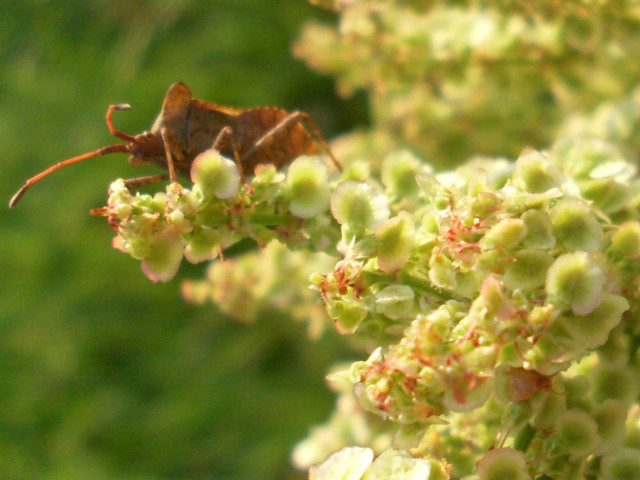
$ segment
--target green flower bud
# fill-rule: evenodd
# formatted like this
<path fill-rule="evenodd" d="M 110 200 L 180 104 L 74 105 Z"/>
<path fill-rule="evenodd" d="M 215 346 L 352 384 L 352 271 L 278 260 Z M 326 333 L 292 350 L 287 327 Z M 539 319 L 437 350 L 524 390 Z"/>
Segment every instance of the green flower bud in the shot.
<path fill-rule="evenodd" d="M 575 252 L 562 255 L 548 268 L 546 280 L 546 290 L 551 302 L 570 307 L 576 315 L 585 315 L 597 307 L 601 300 L 606 279 L 604 274 L 595 261 L 585 252 Z"/>
<path fill-rule="evenodd" d="M 482 238 L 481 243 L 483 246 L 487 247 L 511 249 L 516 247 L 523 239 L 527 232 L 527 228 L 525 222 L 518 218 L 508 218 L 501 221 L 490 229 L 491 230 Z"/>
<path fill-rule="evenodd" d="M 339 451 L 332 454 L 322 463 L 313 467 L 309 471 L 309 480 L 360 480 L 371 464 L 375 455 L 372 450 L 368 448 L 356 447 L 344 447 Z"/>
<path fill-rule="evenodd" d="M 145 275 L 154 282 L 160 281 L 164 282 L 168 281 L 174 277 L 180 265 L 183 254 L 183 243 L 181 237 L 170 234 L 163 234 L 163 232 L 158 232 L 150 239 L 147 250 L 142 262 L 141 267 Z"/>
<path fill-rule="evenodd" d="M 566 409 L 564 396 L 552 394 L 547 396 L 543 404 L 539 408 L 535 416 L 531 422 L 531 424 L 534 429 L 543 431 L 552 429 L 560 417 Z"/>
<path fill-rule="evenodd" d="M 527 470 L 526 458 L 523 453 L 507 447 L 508 448 L 498 448 L 491 450 L 482 457 L 477 463 L 477 469 L 480 480 L 502 480 L 506 479 L 513 480 L 531 480 Z"/>
<path fill-rule="evenodd" d="M 222 237 L 219 232 L 210 228 L 203 226 L 195 230 L 189 238 L 189 242 L 184 251 L 185 258 L 191 263 L 199 263 L 216 258 L 220 253 L 222 246 Z"/>
<path fill-rule="evenodd" d="M 600 364 L 593 370 L 593 387 L 594 391 L 593 395 L 596 401 L 603 402 L 608 399 L 612 399 L 617 400 L 628 406 L 632 406 L 637 399 L 640 388 L 640 380 L 636 371 L 630 367 L 621 367 L 605 365 Z"/>
<path fill-rule="evenodd" d="M 551 360 L 566 354 L 566 348 L 563 348 L 550 330 L 554 326 L 553 325 L 545 332 L 544 332 L 535 345 L 523 354 L 524 360 L 528 362 L 533 369 L 543 368 L 546 364 L 547 366 Z"/>
<path fill-rule="evenodd" d="M 581 184 L 581 192 L 584 198 L 591 200 L 598 208 L 606 213 L 611 213 L 616 212 L 628 204 L 632 197 L 632 193 L 629 187 L 610 178 L 604 179 L 595 179 Z"/>
<path fill-rule="evenodd" d="M 640 257 L 640 223 L 637 221 L 630 221 L 620 225 L 618 230 L 614 232 L 611 238 L 611 245 L 607 253 L 613 254 L 616 258 L 625 259 L 636 259 Z"/>
<path fill-rule="evenodd" d="M 329 207 L 329 198 L 330 194 L 327 180 L 328 172 L 326 164 L 320 157 L 302 156 L 296 159 L 291 165 L 288 170 L 287 179 L 291 198 L 290 203 L 290 209 L 293 214 L 302 218 L 310 218 L 323 212 Z"/>
<path fill-rule="evenodd" d="M 328 304 L 328 313 L 336 322 L 336 327 L 342 334 L 354 333 L 361 321 L 367 316 L 367 311 L 362 305 L 362 304 L 348 297 L 342 297 L 341 300 L 334 301 Z"/>
<path fill-rule="evenodd" d="M 443 404 L 445 407 L 453 412 L 469 412 L 478 408 L 486 404 L 493 390 L 493 381 L 489 380 L 476 380 L 477 385 L 473 388 L 463 392 L 455 392 L 449 388 L 444 391 Z"/>
<path fill-rule="evenodd" d="M 527 290 L 533 290 L 544 285 L 548 267 L 553 263 L 554 258 L 544 251 L 535 249 L 523 249 L 518 251 L 514 255 L 514 262 L 508 265 L 503 278 L 503 282 L 506 287 L 512 290 L 518 289 Z"/>
<path fill-rule="evenodd" d="M 235 195 L 238 190 L 240 178 L 240 174 L 237 166 L 234 161 L 222 156 L 217 150 L 209 149 L 198 155 L 194 160 L 191 167 L 191 180 L 200 187 L 205 196 L 213 195 L 221 199 L 226 199 Z"/>
<path fill-rule="evenodd" d="M 602 458 L 601 463 L 601 476 L 602 480 L 636 480 L 640 471 L 640 450 L 633 448 L 622 448 L 614 451 Z"/>
<path fill-rule="evenodd" d="M 428 274 L 429 278 L 434 285 L 440 288 L 451 290 L 455 289 L 457 285 L 456 276 L 456 271 L 453 265 L 449 259 L 443 255 L 434 254 L 430 257 L 429 264 L 429 270 Z"/>
<path fill-rule="evenodd" d="M 563 168 L 577 178 L 590 176 L 591 172 L 598 168 L 599 165 L 605 165 L 613 160 L 616 161 L 622 157 L 620 151 L 612 145 L 600 139 L 583 140 L 577 141 L 565 138 L 555 144 L 550 154 L 555 164 L 564 166 Z"/>
<path fill-rule="evenodd" d="M 616 400 L 608 399 L 603 402 L 597 407 L 593 413 L 593 417 L 598 425 L 598 433 L 602 441 L 601 445 L 595 453 L 599 455 L 610 453 L 621 447 L 625 438 L 625 425 L 627 414 L 627 407 L 621 402 Z"/>
<path fill-rule="evenodd" d="M 602 242 L 603 234 L 602 226 L 597 221 L 591 209 L 583 200 L 574 197 L 570 197 L 559 200 L 550 211 L 550 215 L 556 236 L 570 250 L 575 251 L 580 250 L 588 252 L 594 252 L 600 248 Z"/>
<path fill-rule="evenodd" d="M 597 434 L 598 427 L 596 421 L 587 413 L 578 409 L 573 409 L 565 411 L 559 418 L 556 425 L 558 442 L 572 457 L 584 457 L 593 451 L 599 444 L 599 438 Z"/>
<path fill-rule="evenodd" d="M 556 240 L 553 234 L 553 226 L 550 217 L 545 211 L 536 209 L 532 209 L 525 211 L 520 218 L 525 222 L 527 232 L 523 240 L 523 244 L 529 248 L 547 249 L 555 247 Z"/>
<path fill-rule="evenodd" d="M 634 359 L 629 359 L 629 351 L 631 338 L 626 331 L 626 322 L 620 321 L 617 326 L 612 329 L 605 343 L 598 348 L 598 356 L 601 362 L 607 364 L 621 366 L 634 362 Z"/>
<path fill-rule="evenodd" d="M 370 185 L 365 183 L 350 180 L 339 183 L 331 197 L 331 212 L 340 225 L 347 225 L 355 231 L 374 230 L 381 222 L 389 217 L 389 208 L 386 197 L 380 192 Z"/>
<path fill-rule="evenodd" d="M 381 177 L 382 183 L 389 188 L 393 195 L 400 197 L 410 196 L 416 194 L 419 190 L 416 179 L 416 175 L 420 172 L 421 162 L 414 154 L 407 150 L 393 152 L 385 157 L 382 164 Z"/>
<path fill-rule="evenodd" d="M 397 216 L 384 221 L 378 225 L 376 232 L 377 242 L 377 259 L 379 268 L 385 272 L 391 273 L 400 269 L 408 260 L 413 250 L 415 229 L 413 219 L 409 214 L 403 211 Z"/>
<path fill-rule="evenodd" d="M 379 292 L 375 296 L 376 310 L 387 317 L 394 320 L 413 316 L 415 294 L 409 286 L 398 284 L 391 284 Z"/>
<path fill-rule="evenodd" d="M 400 450 L 388 449 L 383 452 L 373 463 L 367 470 L 362 478 L 364 480 L 430 480 L 431 464 L 428 460 L 414 458 L 407 452 Z"/>
<path fill-rule="evenodd" d="M 540 152 L 533 150 L 529 150 L 520 155 L 516 162 L 513 177 L 515 185 L 521 182 L 525 190 L 531 193 L 541 193 L 561 185 L 563 177 L 560 171 Z"/>
<path fill-rule="evenodd" d="M 627 300 L 623 297 L 611 294 L 605 294 L 600 302 L 595 309 L 583 315 L 575 315 L 569 314 L 558 319 L 557 322 L 561 323 L 566 332 L 572 337 L 575 342 L 576 347 L 584 349 L 590 349 L 598 347 L 604 344 L 607 340 L 612 329 L 616 327 L 622 319 L 622 315 L 624 311 L 628 310 L 630 306 Z"/>
<path fill-rule="evenodd" d="M 371 162 L 367 160 L 361 159 L 357 159 L 348 163 L 345 167 L 341 177 L 342 180 L 352 180 L 360 182 L 366 182 L 367 179 L 371 177 Z"/>
<path fill-rule="evenodd" d="M 438 214 L 448 212 L 451 204 L 451 199 L 452 193 L 446 186 L 441 183 L 435 175 L 428 173 L 421 173 L 416 178 L 419 187 L 428 197 L 437 215 Z"/>

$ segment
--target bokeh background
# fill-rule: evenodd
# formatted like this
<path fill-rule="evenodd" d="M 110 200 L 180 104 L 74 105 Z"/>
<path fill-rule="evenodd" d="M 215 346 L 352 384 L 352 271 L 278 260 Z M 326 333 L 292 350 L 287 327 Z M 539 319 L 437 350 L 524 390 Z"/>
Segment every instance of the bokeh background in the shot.
<path fill-rule="evenodd" d="M 179 80 L 188 84 L 197 98 L 239 107 L 270 105 L 309 111 L 329 138 L 367 120 L 363 98 L 341 99 L 335 95 L 332 81 L 313 72 L 290 55 L 290 46 L 306 20 L 333 21 L 332 15 L 301 0 L 94 0 L 5 0 L 0 3 L 0 174 L 1 283 L 0 292 L 0 479 L 293 479 L 307 476 L 290 467 L 289 452 L 314 423 L 325 421 L 334 401 L 322 378 L 333 361 L 346 355 L 343 340 L 330 332 L 314 343 L 306 338 L 305 326 L 272 311 L 251 325 L 238 324 L 220 315 L 213 306 L 198 307 L 184 303 L 178 289 L 183 278 L 202 278 L 204 266 L 183 265 L 177 278 L 166 284 L 153 284 L 140 272 L 139 263 L 109 247 L 113 232 L 103 219 L 89 216 L 88 209 L 103 205 L 110 181 L 157 172 L 127 165 L 125 154 L 102 157 L 57 172 L 33 188 L 11 212 L 5 203 L 24 180 L 55 162 L 114 142 L 103 121 L 107 105 L 127 101 L 133 109 L 113 115 L 116 127 L 132 134 L 150 128 L 169 84 Z"/>

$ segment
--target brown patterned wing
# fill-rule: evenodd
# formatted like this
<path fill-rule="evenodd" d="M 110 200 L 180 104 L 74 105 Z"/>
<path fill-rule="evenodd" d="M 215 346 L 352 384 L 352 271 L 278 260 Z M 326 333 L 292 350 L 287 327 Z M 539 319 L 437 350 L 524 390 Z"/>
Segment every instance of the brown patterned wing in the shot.
<path fill-rule="evenodd" d="M 300 121 L 300 116 L 275 107 L 259 107 L 244 111 L 234 118 L 233 131 L 233 136 L 236 143 L 244 174 L 253 174 L 256 165 L 269 163 L 279 167 L 287 164 L 297 157 L 303 154 L 311 154 L 317 152 L 317 147 L 312 137 Z"/>

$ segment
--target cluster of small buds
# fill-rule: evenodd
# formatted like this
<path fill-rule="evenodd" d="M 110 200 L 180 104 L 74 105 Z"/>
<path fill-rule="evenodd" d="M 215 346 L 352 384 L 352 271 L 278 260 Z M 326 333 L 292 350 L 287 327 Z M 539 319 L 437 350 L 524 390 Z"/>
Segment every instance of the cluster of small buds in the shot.
<path fill-rule="evenodd" d="M 263 246 L 275 238 L 293 248 L 321 251 L 333 249 L 340 231 L 329 214 L 329 172 L 322 158 L 306 156 L 298 158 L 289 168 L 286 175 L 270 165 L 259 167 L 250 184 L 240 184 L 240 175 L 236 163 L 213 150 L 209 150 L 198 156 L 192 164 L 191 175 L 194 185 L 190 190 L 177 183 L 168 184 L 165 191 L 154 195 L 132 194 L 121 179 L 111 184 L 107 206 L 96 212 L 107 217 L 117 233 L 112 246 L 142 261 L 142 270 L 152 281 L 167 281 L 175 276 L 183 257 L 193 264 L 210 260 L 221 254 L 224 249 L 244 238 L 252 238 Z"/>
<path fill-rule="evenodd" d="M 640 382 L 626 365 L 637 362 L 631 346 L 639 330 L 632 314 L 638 309 L 640 256 L 640 190 L 634 167 L 607 143 L 562 141 L 546 154 L 528 150 L 513 164 L 478 159 L 455 172 L 438 175 L 415 172 L 422 207 L 410 213 L 399 209 L 384 181 L 382 187 L 349 180 L 338 185 L 331 199 L 332 213 L 341 226 L 342 235 L 339 250 L 344 256 L 331 274 L 312 275 L 312 282 L 323 295 L 329 312 L 342 332 L 362 331 L 374 336 L 379 346 L 366 361 L 354 363 L 347 372 L 362 406 L 397 424 L 399 446 L 415 447 L 427 429 L 459 413 L 477 409 L 490 402 L 513 407 L 511 417 L 495 425 L 494 436 L 504 426 L 516 439 L 528 420 L 537 419 L 525 444 L 546 460 L 536 462 L 503 448 L 505 462 L 527 476 L 538 467 L 567 479 L 568 469 L 583 470 L 587 458 L 594 453 L 604 460 L 609 453 L 603 449 L 621 445 L 624 416 L 615 418 L 614 411 L 625 412 L 637 399 Z M 564 378 L 582 358 L 602 348 L 604 357 L 585 379 L 593 385 L 590 399 L 573 397 L 570 381 Z M 494 478 L 493 455 L 476 468 L 480 478 Z M 620 352 L 607 344 L 612 340 L 627 347 Z M 606 357 L 616 360 L 616 366 L 606 368 Z M 626 451 L 632 465 L 640 457 Z"/>
<path fill-rule="evenodd" d="M 231 258 L 226 257 L 223 261 L 214 261 L 209 264 L 205 279 L 182 281 L 182 292 L 185 299 L 198 304 L 213 302 L 226 315 L 241 322 L 253 322 L 262 313 L 270 309 L 275 309 L 286 312 L 289 317 L 307 324 L 309 337 L 316 340 L 329 326 L 325 308 L 318 300 L 317 293 L 305 287 L 312 272 L 329 270 L 335 263 L 335 258 L 321 252 L 293 251 L 279 241 L 272 241 L 263 248 L 253 250 Z"/>
<path fill-rule="evenodd" d="M 433 161 L 439 167 L 446 167 L 454 159 L 461 161 L 479 152 L 516 155 L 525 144 L 545 145 L 554 141 L 558 120 L 573 112 L 590 110 L 597 102 L 630 89 L 637 82 L 636 53 L 640 22 L 635 2 L 617 2 L 604 8 L 600 3 L 581 0 L 521 2 L 501 0 L 489 2 L 468 1 L 452 2 L 437 0 L 428 2 L 377 0 L 312 0 L 317 3 L 339 11 L 338 25 L 308 24 L 293 52 L 315 69 L 333 76 L 341 93 L 347 96 L 360 89 L 367 92 L 372 105 L 374 137 L 388 136 L 395 148 L 408 146 Z"/>
<path fill-rule="evenodd" d="M 638 310 L 640 253 L 640 186 L 633 166 L 607 143 L 561 141 L 546 153 L 526 151 L 513 164 L 503 160 L 476 159 L 454 172 L 434 174 L 426 164 L 406 151 L 392 153 L 382 162 L 380 181 L 357 161 L 347 167 L 340 177 L 330 180 L 326 165 L 317 157 L 301 157 L 285 173 L 268 166 L 259 169 L 249 185 L 241 185 L 235 163 L 214 152 L 206 152 L 194 162 L 191 190 L 173 183 L 155 196 L 131 194 L 121 181 L 113 183 L 105 214 L 118 233 L 113 245 L 141 260 L 144 272 L 155 281 L 173 277 L 183 256 L 192 262 L 212 259 L 233 242 L 250 236 L 263 245 L 276 238 L 290 249 L 322 250 L 341 257 L 328 274 L 326 270 L 311 274 L 311 281 L 341 333 L 366 332 L 379 346 L 366 361 L 356 362 L 341 374 L 350 381 L 361 406 L 391 422 L 396 430 L 396 447 L 449 456 L 453 447 L 445 440 L 458 441 L 466 428 L 454 418 L 473 413 L 486 431 L 477 448 L 455 464 L 456 475 L 489 480 L 512 471 L 513 478 L 526 478 L 538 469 L 567 479 L 569 470 L 583 471 L 592 457 L 616 471 L 640 459 L 640 451 L 630 447 L 620 456 L 626 411 L 637 401 L 640 383 L 634 373 L 640 366 L 635 338 L 640 332 L 632 314 Z M 187 285 L 186 293 L 197 302 L 219 288 L 214 266 L 209 282 Z M 294 303 L 308 305 L 312 298 L 284 296 Z M 485 456 L 490 436 L 502 441 Z M 275 279 L 266 288 L 265 300 L 280 283 Z M 276 278 L 278 273 L 281 256 L 270 268 Z M 324 479 L 320 466 L 313 475 Z"/>

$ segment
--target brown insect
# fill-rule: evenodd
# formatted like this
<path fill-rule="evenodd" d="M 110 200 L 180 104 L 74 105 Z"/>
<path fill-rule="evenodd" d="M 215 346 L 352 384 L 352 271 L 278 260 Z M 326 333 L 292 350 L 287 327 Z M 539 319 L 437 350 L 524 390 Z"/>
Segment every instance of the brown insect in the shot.
<path fill-rule="evenodd" d="M 257 164 L 274 164 L 277 168 L 286 165 L 301 154 L 312 154 L 318 150 L 314 139 L 320 143 L 337 169 L 341 167 L 318 128 L 307 113 L 298 111 L 290 112 L 274 107 L 260 107 L 245 109 L 225 107 L 193 98 L 190 90 L 183 83 L 174 83 L 167 92 L 160 113 L 150 130 L 137 135 L 129 135 L 114 128 L 111 117 L 114 111 L 130 109 L 130 104 L 111 105 L 107 110 L 106 123 L 112 135 L 129 143 L 109 145 L 94 151 L 59 162 L 31 178 L 14 194 L 9 203 L 9 207 L 13 207 L 33 184 L 54 171 L 73 163 L 90 158 L 118 152 L 130 153 L 129 162 L 135 165 L 155 164 L 168 170 L 167 174 L 138 177 L 124 181 L 128 188 L 136 188 L 166 180 L 177 181 L 177 173 L 189 178 L 191 165 L 196 156 L 212 147 L 235 160 L 243 178 L 254 173 Z"/>
<path fill-rule="evenodd" d="M 539 391 L 551 391 L 552 385 L 552 377 L 543 375 L 534 370 L 526 370 L 522 368 L 511 367 L 507 373 L 509 377 L 507 387 L 508 394 L 511 399 L 516 402 L 527 400 L 535 395 Z"/>

